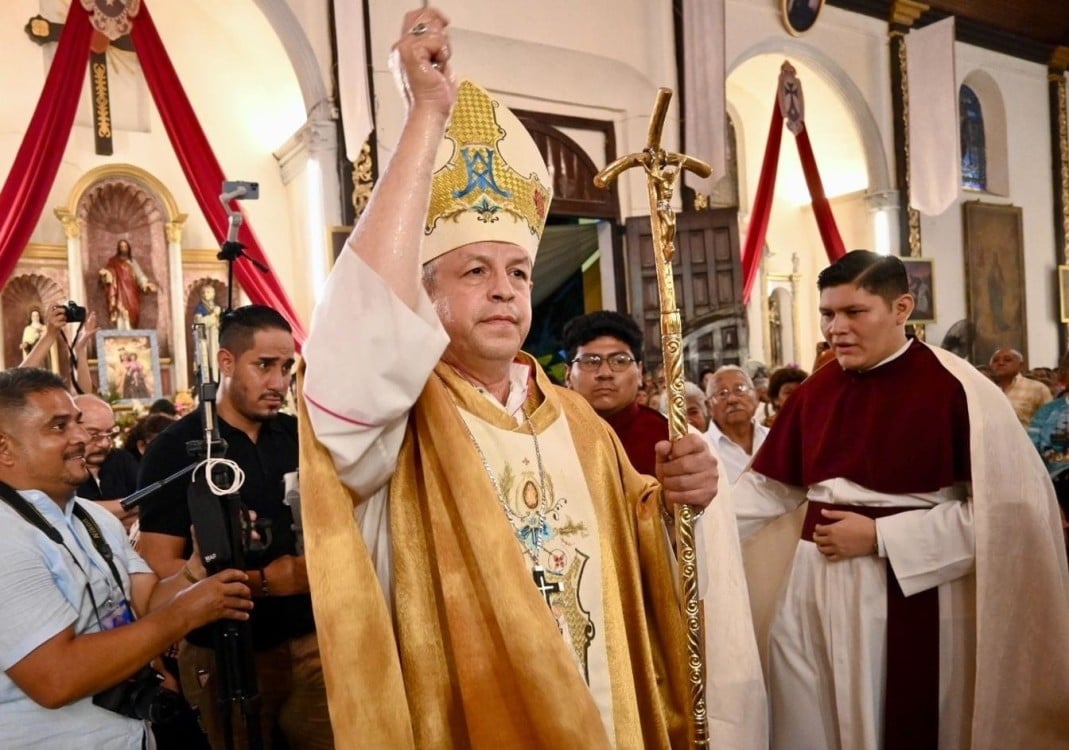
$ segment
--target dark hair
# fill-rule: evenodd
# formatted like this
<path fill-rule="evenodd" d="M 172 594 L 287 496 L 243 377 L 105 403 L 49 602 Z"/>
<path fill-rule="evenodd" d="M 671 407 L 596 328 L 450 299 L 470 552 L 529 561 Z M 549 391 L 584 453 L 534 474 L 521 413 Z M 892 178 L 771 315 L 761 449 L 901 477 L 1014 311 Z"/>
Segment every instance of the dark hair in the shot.
<path fill-rule="evenodd" d="M 141 454 L 137 447 L 138 441 L 143 440 L 148 443 L 177 420 L 165 413 L 150 413 L 140 419 L 132 426 L 124 439 L 124 447 L 140 459 Z"/>
<path fill-rule="evenodd" d="M 817 284 L 820 291 L 845 284 L 852 284 L 873 294 L 880 296 L 889 306 L 901 295 L 910 293 L 909 284 L 905 266 L 898 257 L 880 255 L 867 250 L 853 250 L 825 269 L 818 276 Z"/>
<path fill-rule="evenodd" d="M 59 390 L 67 392 L 67 386 L 59 376 L 46 369 L 29 367 L 24 368 L 18 367 L 0 371 L 0 416 L 10 410 L 21 410 L 27 406 L 27 395 L 54 390 Z"/>
<path fill-rule="evenodd" d="M 175 404 L 170 400 L 166 398 L 160 398 L 154 401 L 153 401 L 149 408 L 149 415 L 160 414 L 173 416 L 177 416 L 177 410 Z"/>
<path fill-rule="evenodd" d="M 792 366 L 775 369 L 769 377 L 768 390 L 769 399 L 774 401 L 778 396 L 783 386 L 789 383 L 801 383 L 808 377 L 808 373 L 800 368 Z"/>
<path fill-rule="evenodd" d="M 575 357 L 579 347 L 601 336 L 610 336 L 626 343 L 636 360 L 641 363 L 643 356 L 643 334 L 636 322 L 630 316 L 614 311 L 602 310 L 573 318 L 565 325 L 562 336 L 567 361 L 571 362 Z"/>
<path fill-rule="evenodd" d="M 239 356 L 251 347 L 256 332 L 269 329 L 279 329 L 292 334 L 292 328 L 279 312 L 272 308 L 261 305 L 248 305 L 225 312 L 221 319 L 219 339 L 219 348 L 228 350 L 235 356 Z"/>

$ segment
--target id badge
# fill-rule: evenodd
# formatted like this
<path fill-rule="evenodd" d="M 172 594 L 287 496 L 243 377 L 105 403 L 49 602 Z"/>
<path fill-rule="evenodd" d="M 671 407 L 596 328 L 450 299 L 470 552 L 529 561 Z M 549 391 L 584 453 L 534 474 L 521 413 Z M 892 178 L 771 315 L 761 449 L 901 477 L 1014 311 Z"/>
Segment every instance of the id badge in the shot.
<path fill-rule="evenodd" d="M 100 623 L 103 630 L 110 630 L 134 622 L 134 616 L 127 600 L 124 598 L 113 608 L 101 616 Z"/>

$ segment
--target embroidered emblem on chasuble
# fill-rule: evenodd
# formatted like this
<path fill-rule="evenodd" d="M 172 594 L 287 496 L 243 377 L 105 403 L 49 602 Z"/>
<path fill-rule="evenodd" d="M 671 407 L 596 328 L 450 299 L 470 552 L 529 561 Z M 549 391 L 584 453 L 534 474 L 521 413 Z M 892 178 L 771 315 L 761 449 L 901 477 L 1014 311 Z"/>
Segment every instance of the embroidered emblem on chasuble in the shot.
<path fill-rule="evenodd" d="M 501 514 L 512 527 L 528 567 L 536 562 L 545 570 L 540 583 L 527 576 L 516 585 L 535 585 L 545 598 L 579 670 L 587 681 L 604 718 L 612 714 L 604 621 L 600 538 L 595 511 L 567 422 L 563 416 L 537 436 L 542 454 L 547 498 L 543 498 L 534 441 L 526 426 L 514 432 L 498 428 L 461 409 L 460 413 L 497 478 L 503 498 L 486 498 L 498 504 L 507 503 Z"/>

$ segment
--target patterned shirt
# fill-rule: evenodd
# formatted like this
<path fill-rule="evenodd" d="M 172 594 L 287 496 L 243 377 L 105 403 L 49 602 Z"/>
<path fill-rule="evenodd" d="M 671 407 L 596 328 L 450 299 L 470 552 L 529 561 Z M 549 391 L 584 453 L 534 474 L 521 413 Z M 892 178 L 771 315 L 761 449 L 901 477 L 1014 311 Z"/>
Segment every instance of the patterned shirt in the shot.
<path fill-rule="evenodd" d="M 1028 429 L 1034 415 L 1039 408 L 1052 400 L 1052 395 L 1049 389 L 1043 383 L 1017 374 L 1007 389 L 1003 389 L 1023 426 Z"/>
<path fill-rule="evenodd" d="M 1051 476 L 1054 477 L 1069 469 L 1069 398 L 1062 397 L 1051 401 L 1039 408 L 1028 428 L 1029 436 L 1043 459 Z"/>

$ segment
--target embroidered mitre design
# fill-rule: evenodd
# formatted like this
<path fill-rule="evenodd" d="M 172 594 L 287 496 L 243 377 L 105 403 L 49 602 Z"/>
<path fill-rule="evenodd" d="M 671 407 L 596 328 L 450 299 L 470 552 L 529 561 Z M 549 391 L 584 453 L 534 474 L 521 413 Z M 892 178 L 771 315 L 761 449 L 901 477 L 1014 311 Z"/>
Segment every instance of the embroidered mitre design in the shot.
<path fill-rule="evenodd" d="M 420 261 L 425 263 L 457 247 L 479 241 L 509 242 L 524 248 L 534 261 L 552 195 L 549 175 L 536 144 L 522 124 L 508 108 L 493 99 L 488 92 L 470 81 L 461 81 L 452 114 L 437 155 Z"/>

